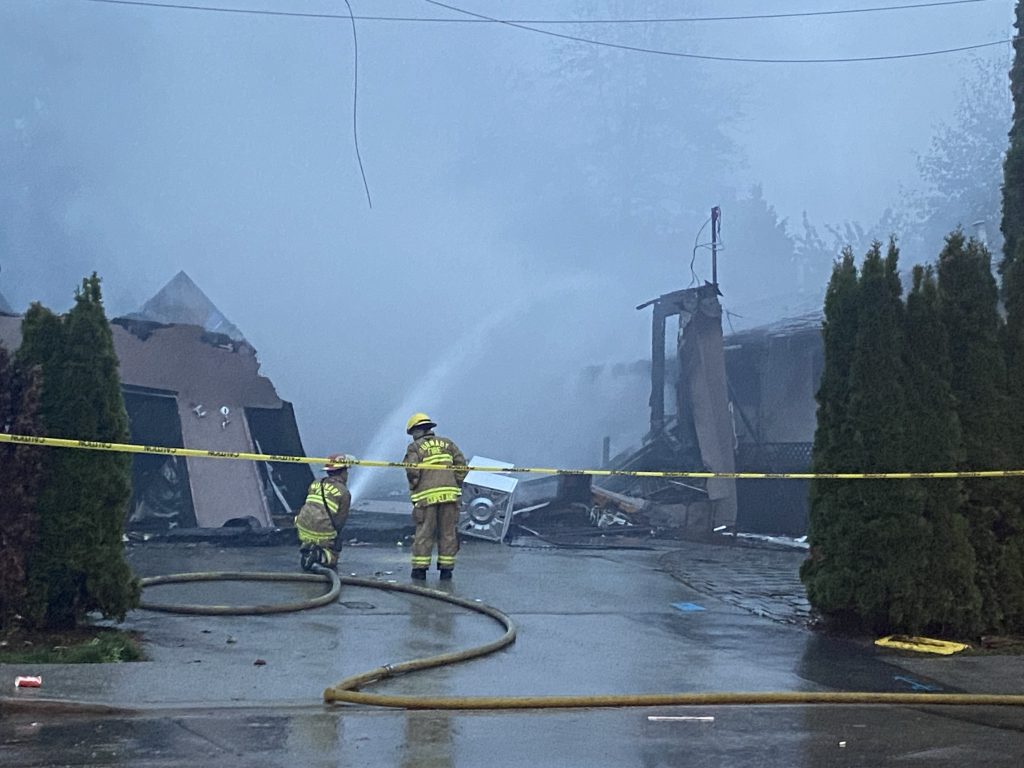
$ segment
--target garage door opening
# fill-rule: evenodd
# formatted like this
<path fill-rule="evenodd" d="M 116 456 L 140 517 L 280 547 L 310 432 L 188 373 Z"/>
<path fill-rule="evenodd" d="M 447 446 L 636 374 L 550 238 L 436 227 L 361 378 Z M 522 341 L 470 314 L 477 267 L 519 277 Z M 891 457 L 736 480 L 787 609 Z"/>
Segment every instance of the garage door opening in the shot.
<path fill-rule="evenodd" d="M 133 456 L 132 475 L 132 495 L 125 526 L 129 530 L 154 532 L 196 527 L 196 519 L 185 457 L 151 454 L 137 454 Z M 182 447 L 183 441 L 176 397 L 174 392 L 136 387 L 125 387 L 124 398 L 130 424 L 131 441 L 136 444 L 170 447 Z"/>

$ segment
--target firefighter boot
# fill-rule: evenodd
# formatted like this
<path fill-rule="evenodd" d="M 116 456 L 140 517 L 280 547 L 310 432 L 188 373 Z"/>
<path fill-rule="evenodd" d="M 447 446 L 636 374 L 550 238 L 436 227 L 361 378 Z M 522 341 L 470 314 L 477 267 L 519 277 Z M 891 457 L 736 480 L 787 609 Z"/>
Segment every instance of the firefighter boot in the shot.
<path fill-rule="evenodd" d="M 300 566 L 303 571 L 312 572 L 314 565 L 319 565 L 322 561 L 322 550 L 318 545 L 306 544 L 300 550 Z"/>
<path fill-rule="evenodd" d="M 453 576 L 453 571 L 449 568 L 440 568 L 439 571 L 439 577 L 441 581 L 447 580 L 451 580 Z"/>
<path fill-rule="evenodd" d="M 411 571 L 411 577 L 413 580 L 426 581 L 426 568 L 413 568 Z"/>

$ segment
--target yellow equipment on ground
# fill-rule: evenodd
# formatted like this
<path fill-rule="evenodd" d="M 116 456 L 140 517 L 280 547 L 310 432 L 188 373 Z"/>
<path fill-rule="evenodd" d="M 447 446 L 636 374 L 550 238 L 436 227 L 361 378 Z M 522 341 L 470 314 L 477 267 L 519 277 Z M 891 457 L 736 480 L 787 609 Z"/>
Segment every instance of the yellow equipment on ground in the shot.
<path fill-rule="evenodd" d="M 926 653 L 949 655 L 963 651 L 971 646 L 955 642 L 923 637 L 900 635 L 891 635 L 877 639 L 875 645 L 882 647 Z"/>

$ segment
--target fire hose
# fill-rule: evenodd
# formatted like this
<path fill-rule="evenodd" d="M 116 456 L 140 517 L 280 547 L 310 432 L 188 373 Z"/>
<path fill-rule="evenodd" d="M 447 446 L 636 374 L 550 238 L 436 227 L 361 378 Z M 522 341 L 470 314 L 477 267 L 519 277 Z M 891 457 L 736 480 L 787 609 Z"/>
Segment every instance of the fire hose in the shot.
<path fill-rule="evenodd" d="M 385 665 L 344 679 L 323 691 L 324 702 L 407 709 L 458 710 L 501 710 L 675 706 L 764 705 L 887 705 L 1024 706 L 1024 695 L 998 694 L 806 691 L 792 692 L 689 692 L 630 694 L 508 697 L 494 696 L 443 697 L 377 694 L 360 691 L 362 687 L 404 674 L 459 663 L 495 652 L 514 643 L 517 631 L 514 622 L 500 610 L 481 602 L 462 598 L 431 588 L 353 577 L 340 577 L 333 571 L 315 565 L 314 573 L 298 574 L 271 572 L 205 572 L 151 577 L 140 580 L 143 587 L 199 581 L 274 581 L 323 582 L 331 585 L 326 593 L 315 598 L 289 603 L 244 606 L 176 605 L 143 601 L 139 607 L 166 612 L 203 615 L 258 615 L 296 611 L 320 607 L 336 600 L 343 585 L 406 593 L 446 602 L 490 617 L 504 628 L 505 633 L 494 641 L 462 650 Z"/>

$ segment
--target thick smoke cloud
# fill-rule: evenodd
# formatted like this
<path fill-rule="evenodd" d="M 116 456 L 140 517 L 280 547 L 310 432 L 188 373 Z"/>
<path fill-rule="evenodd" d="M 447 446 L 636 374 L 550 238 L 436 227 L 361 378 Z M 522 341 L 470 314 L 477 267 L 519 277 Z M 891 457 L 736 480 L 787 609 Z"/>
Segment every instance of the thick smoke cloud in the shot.
<path fill-rule="evenodd" d="M 37 299 L 63 309 L 79 277 L 95 268 L 102 274 L 112 314 L 133 311 L 183 268 L 254 344 L 282 396 L 294 402 L 309 453 L 380 451 L 383 459 L 401 451 L 405 435 L 374 441 L 406 403 L 428 411 L 470 451 L 526 463 L 594 464 L 607 434 L 617 451 L 644 434 L 648 391 L 642 361 L 649 353 L 649 316 L 633 306 L 710 276 L 708 251 L 693 244 L 714 203 L 724 210 L 720 279 L 734 322 L 753 322 L 816 300 L 828 271 L 833 244 L 797 249 L 803 213 L 818 227 L 854 219 L 869 228 L 918 181 L 916 157 L 927 151 L 937 124 L 953 114 L 966 61 L 963 56 L 862 64 L 763 65 L 683 60 L 585 46 L 495 25 L 359 22 L 359 131 L 374 207 L 367 207 L 352 142 L 352 44 L 348 21 L 191 12 L 64 1 L 0 4 L 0 289 L 18 309 Z M 937 48 L 1010 37 L 1011 8 L 996 2 L 962 7 L 783 21 L 563 28 L 566 32 L 648 47 L 751 57 L 857 56 Z M 521 16 L 681 16 L 677 2 L 486 3 L 489 14 Z M 440 15 L 422 3 L 352 4 L 358 14 Z M 244 6 L 338 13 L 338 3 L 253 0 Z M 978 52 L 987 62 L 1009 62 L 1008 46 Z M 730 15 L 764 11 L 753 0 L 729 5 Z M 720 12 L 720 3 L 687 4 L 687 14 Z"/>

